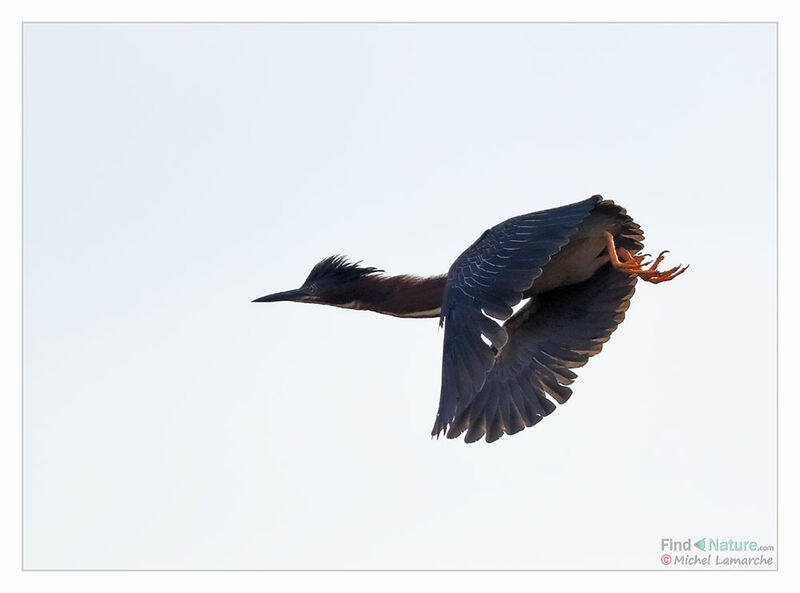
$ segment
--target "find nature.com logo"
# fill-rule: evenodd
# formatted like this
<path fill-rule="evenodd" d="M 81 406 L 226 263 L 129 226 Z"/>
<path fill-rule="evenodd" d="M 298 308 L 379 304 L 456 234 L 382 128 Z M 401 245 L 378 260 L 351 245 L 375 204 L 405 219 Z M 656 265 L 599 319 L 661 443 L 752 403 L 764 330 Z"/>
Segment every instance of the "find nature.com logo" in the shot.
<path fill-rule="evenodd" d="M 692 567 L 707 567 L 716 566 L 722 568 L 731 568 L 735 566 L 774 566 L 775 562 L 773 545 L 759 545 L 755 540 L 736 540 L 728 538 L 704 538 L 693 541 L 689 538 L 683 540 L 668 538 L 661 538 L 661 564 L 665 566 Z"/>

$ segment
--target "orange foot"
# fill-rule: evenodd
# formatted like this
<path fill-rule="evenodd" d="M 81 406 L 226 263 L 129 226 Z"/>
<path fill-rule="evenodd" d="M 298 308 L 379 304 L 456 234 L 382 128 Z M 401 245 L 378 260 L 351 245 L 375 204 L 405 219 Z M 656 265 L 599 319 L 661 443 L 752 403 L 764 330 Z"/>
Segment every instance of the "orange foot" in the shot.
<path fill-rule="evenodd" d="M 684 272 L 690 266 L 681 267 L 680 265 L 665 271 L 660 271 L 656 268 L 663 261 L 666 251 L 661 252 L 652 263 L 643 261 L 650 255 L 634 256 L 624 248 L 616 248 L 613 235 L 605 231 L 605 236 L 610 259 L 612 266 L 624 272 L 637 276 L 650 283 L 658 283 L 671 280 Z"/>

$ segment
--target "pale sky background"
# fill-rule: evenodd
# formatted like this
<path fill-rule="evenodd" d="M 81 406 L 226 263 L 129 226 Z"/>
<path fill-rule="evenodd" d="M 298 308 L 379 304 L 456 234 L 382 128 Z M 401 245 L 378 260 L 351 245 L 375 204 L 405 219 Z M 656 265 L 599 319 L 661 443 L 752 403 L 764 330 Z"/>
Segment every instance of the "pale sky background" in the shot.
<path fill-rule="evenodd" d="M 732 537 L 776 545 L 775 531 L 775 162 L 775 26 L 758 25 L 26 25 L 24 33 L 24 472 L 25 568 L 660 568 L 660 538 Z M 486 228 L 511 216 L 580 200 L 596 192 L 623 204 L 646 231 L 648 252 L 671 249 L 670 261 L 692 264 L 675 283 L 639 286 L 626 319 L 601 354 L 580 370 L 572 399 L 535 427 L 489 445 L 429 439 L 439 394 L 441 339 L 434 320 L 404 320 L 367 313 L 297 304 L 250 304 L 254 297 L 299 285 L 315 262 L 338 251 L 393 273 L 440 274 Z"/>

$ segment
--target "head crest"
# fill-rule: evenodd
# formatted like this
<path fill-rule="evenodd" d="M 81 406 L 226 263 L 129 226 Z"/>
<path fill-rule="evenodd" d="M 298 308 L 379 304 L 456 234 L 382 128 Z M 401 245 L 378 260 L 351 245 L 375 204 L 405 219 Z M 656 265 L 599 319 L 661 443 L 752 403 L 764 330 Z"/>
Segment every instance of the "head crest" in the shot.
<path fill-rule="evenodd" d="M 338 282 L 345 282 L 380 273 L 384 271 L 373 267 L 361 267 L 359 262 L 351 263 L 344 255 L 333 255 L 321 261 L 314 266 L 304 284 L 308 284 L 324 280 L 332 280 Z"/>

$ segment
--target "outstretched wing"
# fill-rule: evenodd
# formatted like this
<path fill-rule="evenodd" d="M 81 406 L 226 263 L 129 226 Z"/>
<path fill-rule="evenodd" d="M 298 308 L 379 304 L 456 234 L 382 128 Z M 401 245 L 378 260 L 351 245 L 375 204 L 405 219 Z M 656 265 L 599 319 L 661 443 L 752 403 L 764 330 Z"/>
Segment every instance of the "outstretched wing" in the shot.
<path fill-rule="evenodd" d="M 636 277 L 616 270 L 607 264 L 586 281 L 556 289 L 536 296 L 505 325 L 508 335 L 508 343 L 499 354 L 480 392 L 468 405 L 460 407 L 447 434 L 447 438 L 456 438 L 466 430 L 465 442 L 474 442 L 485 435 L 487 442 L 495 441 L 505 433 L 513 434 L 535 424 L 557 407 L 546 397 L 547 393 L 560 404 L 567 400 L 572 392 L 568 386 L 577 377 L 571 369 L 583 366 L 591 356 L 599 353 L 625 315 L 635 288 Z"/>
<path fill-rule="evenodd" d="M 512 218 L 488 230 L 456 260 L 449 270 L 443 300 L 440 322 L 445 324 L 441 392 L 438 412 L 432 434 L 437 435 L 446 430 L 457 414 L 468 408 L 485 383 L 487 375 L 495 363 L 495 354 L 501 350 L 508 340 L 508 333 L 494 319 L 507 320 L 525 292 L 542 273 L 542 267 L 568 242 L 570 237 L 601 200 L 599 195 L 580 202 Z"/>

